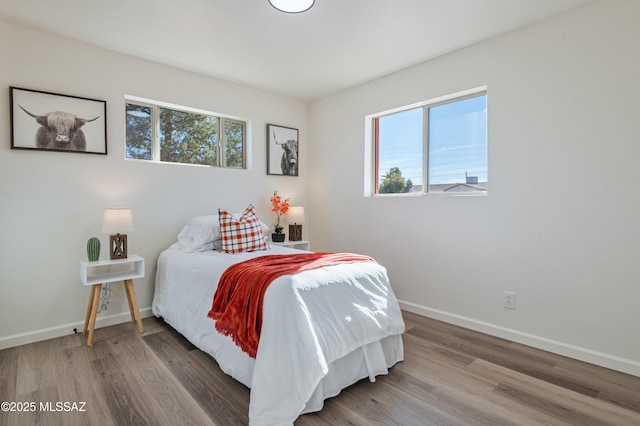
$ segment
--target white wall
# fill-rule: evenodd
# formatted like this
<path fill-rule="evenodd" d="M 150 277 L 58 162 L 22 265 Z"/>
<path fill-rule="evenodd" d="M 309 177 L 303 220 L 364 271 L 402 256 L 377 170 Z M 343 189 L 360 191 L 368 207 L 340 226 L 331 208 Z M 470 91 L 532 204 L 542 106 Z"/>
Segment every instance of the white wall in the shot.
<path fill-rule="evenodd" d="M 157 254 L 171 243 L 187 218 L 216 211 L 218 207 L 240 210 L 253 201 L 266 223 L 272 223 L 267 199 L 274 188 L 308 208 L 304 231 L 316 250 L 356 251 L 373 255 L 388 269 L 395 289 L 405 308 L 533 345 L 640 375 L 640 340 L 638 336 L 640 290 L 638 252 L 640 204 L 636 190 L 640 106 L 639 3 L 634 0 L 606 0 L 313 103 L 310 109 L 302 102 L 132 58 L 57 37 L 1 23 L 0 110 L 0 348 L 68 333 L 83 322 L 88 295 L 78 278 L 79 260 L 85 258 L 85 241 L 96 234 L 105 245 L 107 236 L 100 234 L 102 211 L 106 206 L 132 207 L 136 229 L 129 237 L 130 250 L 147 258 L 147 278 L 135 281 L 142 313 L 149 315 Z M 488 197 L 363 198 L 365 115 L 479 86 L 488 85 L 490 191 Z M 253 169 L 245 171 L 130 162 L 124 160 L 124 94 L 139 96 L 252 119 Z M 9 85 L 107 100 L 109 156 L 10 150 Z M 300 128 L 300 178 L 266 176 L 265 123 Z M 116 285 L 109 310 L 99 315 L 99 325 L 127 320 L 124 292 Z M 517 292 L 517 311 L 502 309 L 502 294 L 506 289 Z"/>
<path fill-rule="evenodd" d="M 268 199 L 274 189 L 302 205 L 306 204 L 305 189 L 307 178 L 307 104 L 302 102 L 140 60 L 72 41 L 10 25 L 0 23 L 0 51 L 2 55 L 0 80 L 0 348 L 68 333 L 75 327 L 81 329 L 89 294 L 79 279 L 79 261 L 86 258 L 86 240 L 97 235 L 102 241 L 102 255 L 108 257 L 105 247 L 109 237 L 100 233 L 103 209 L 107 207 L 129 207 L 133 209 L 135 231 L 129 234 L 129 251 L 146 257 L 146 277 L 135 282 L 140 307 L 144 315 L 149 315 L 154 287 L 155 262 L 160 251 L 174 242 L 177 234 L 189 217 L 217 212 L 218 207 L 238 212 L 253 202 L 261 218 L 268 224 L 273 224 Z M 252 119 L 252 170 L 237 170 L 124 161 L 124 94 L 137 96 Z M 10 150 L 9 86 L 14 86 L 107 100 L 108 156 L 16 150 Z M 300 177 L 266 176 L 266 123 L 271 123 L 300 129 Z M 98 316 L 98 325 L 127 320 L 128 309 L 122 285 L 113 285 L 114 292 L 109 309 Z"/>
<path fill-rule="evenodd" d="M 356 251 L 372 255 L 388 268 L 395 291 L 407 309 L 618 369 L 640 376 L 640 279 L 638 165 L 640 154 L 640 25 L 640 2 L 633 0 L 603 1 L 488 41 L 313 103 L 310 108 L 311 146 L 309 218 L 313 221 L 311 239 L 316 250 Z M 489 195 L 484 197 L 363 198 L 365 115 L 484 85 L 488 85 L 489 143 Z M 513 311 L 502 308 L 504 290 L 517 292 L 517 309 Z"/>

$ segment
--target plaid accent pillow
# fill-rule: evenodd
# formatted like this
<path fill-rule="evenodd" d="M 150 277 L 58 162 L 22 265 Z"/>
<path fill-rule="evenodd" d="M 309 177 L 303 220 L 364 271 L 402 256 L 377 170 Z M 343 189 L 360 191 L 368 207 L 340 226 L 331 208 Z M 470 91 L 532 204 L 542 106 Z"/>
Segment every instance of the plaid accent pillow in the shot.
<path fill-rule="evenodd" d="M 231 213 L 221 209 L 218 210 L 219 220 L 222 237 L 222 250 L 227 253 L 238 253 L 246 251 L 266 250 L 268 247 L 268 243 L 262 229 L 261 224 L 257 216 L 253 205 L 249 205 L 242 214 L 239 219 L 235 219 Z"/>

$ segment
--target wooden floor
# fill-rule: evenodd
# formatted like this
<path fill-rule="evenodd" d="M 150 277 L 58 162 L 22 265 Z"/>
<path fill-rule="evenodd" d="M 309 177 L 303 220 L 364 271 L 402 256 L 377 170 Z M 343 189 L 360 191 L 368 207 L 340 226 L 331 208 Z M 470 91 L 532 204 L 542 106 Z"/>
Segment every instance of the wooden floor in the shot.
<path fill-rule="evenodd" d="M 404 336 L 405 360 L 375 382 L 361 381 L 326 402 L 322 412 L 300 416 L 295 425 L 621 425 L 640 425 L 640 378 L 583 363 L 405 312 L 407 330 Z M 34 403 L 35 412 L 0 412 L 0 425 L 246 425 L 250 391 L 220 371 L 216 363 L 158 319 L 144 319 L 145 334 L 140 335 L 135 324 L 123 324 L 96 330 L 93 348 L 87 347 L 81 335 L 73 335 L 0 351 L 0 400 L 18 403 Z"/>

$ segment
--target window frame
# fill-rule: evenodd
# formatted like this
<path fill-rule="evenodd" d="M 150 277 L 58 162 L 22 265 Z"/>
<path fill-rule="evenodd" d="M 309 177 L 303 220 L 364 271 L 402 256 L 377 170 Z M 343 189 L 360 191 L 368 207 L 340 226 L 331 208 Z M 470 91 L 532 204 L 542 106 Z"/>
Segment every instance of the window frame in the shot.
<path fill-rule="evenodd" d="M 247 137 L 247 125 L 245 121 L 239 119 L 227 117 L 222 117 L 218 116 L 219 120 L 219 129 L 220 135 L 218 163 L 223 163 L 219 167 L 238 169 L 246 169 L 247 159 L 246 141 Z M 227 164 L 226 147 L 227 139 L 226 141 L 225 124 L 228 123 L 240 124 L 242 127 L 242 143 L 243 147 L 242 152 L 242 163 L 243 167 L 229 167 Z"/>
<path fill-rule="evenodd" d="M 488 191 L 466 192 L 445 192 L 441 191 L 429 192 L 429 158 L 430 154 L 429 135 L 430 108 L 436 107 L 481 96 L 488 96 L 487 86 L 479 87 L 392 109 L 369 115 L 365 117 L 365 193 L 365 197 L 405 197 L 428 196 L 480 196 L 487 195 Z M 422 187 L 421 191 L 395 193 L 379 193 L 380 156 L 378 143 L 379 131 L 379 118 L 419 108 L 423 109 L 422 144 Z M 488 168 L 488 113 L 487 115 L 487 170 Z"/>
<path fill-rule="evenodd" d="M 152 145 L 151 149 L 152 157 L 150 160 L 127 157 L 127 150 L 126 146 L 128 141 L 126 136 L 127 126 L 125 118 L 125 160 L 130 161 L 150 162 L 164 164 L 173 164 L 189 166 L 210 167 L 217 167 L 235 170 L 250 170 L 250 158 L 247 153 L 250 148 L 250 137 L 251 121 L 245 118 L 222 114 L 190 107 L 182 106 L 159 101 L 156 101 L 129 95 L 125 95 L 124 101 L 125 113 L 126 116 L 126 105 L 129 104 L 150 108 L 152 112 Z M 210 116 L 217 119 L 217 130 L 218 138 L 216 150 L 216 165 L 165 161 L 161 160 L 160 128 L 161 124 L 160 115 L 160 109 L 166 109 L 193 114 Z M 241 124 L 242 128 L 242 167 L 231 167 L 227 166 L 227 162 L 225 146 L 226 142 L 225 123 Z"/>

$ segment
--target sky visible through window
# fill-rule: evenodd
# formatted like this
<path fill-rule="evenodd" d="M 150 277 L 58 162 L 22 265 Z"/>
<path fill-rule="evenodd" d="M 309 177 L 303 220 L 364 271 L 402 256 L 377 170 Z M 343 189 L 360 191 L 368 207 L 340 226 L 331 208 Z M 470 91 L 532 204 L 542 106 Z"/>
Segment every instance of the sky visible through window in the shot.
<path fill-rule="evenodd" d="M 465 183 L 465 173 L 469 176 L 478 176 L 478 183 L 487 182 L 487 145 L 486 94 L 429 108 L 429 184 Z M 414 186 L 423 184 L 423 131 L 424 107 L 417 108 L 381 117 L 379 123 L 379 182 L 391 168 L 398 167 L 405 179 L 411 179 Z"/>

